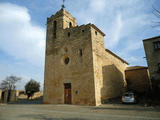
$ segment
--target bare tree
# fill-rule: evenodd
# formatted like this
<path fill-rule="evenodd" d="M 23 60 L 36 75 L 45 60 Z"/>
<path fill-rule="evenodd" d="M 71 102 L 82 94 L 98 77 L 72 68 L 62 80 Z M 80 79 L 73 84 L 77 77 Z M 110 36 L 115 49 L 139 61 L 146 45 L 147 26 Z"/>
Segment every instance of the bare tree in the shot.
<path fill-rule="evenodd" d="M 5 81 L 4 79 L 0 85 L 1 89 L 3 90 L 7 90 L 12 91 L 10 90 L 15 90 L 16 86 L 16 83 L 21 80 L 21 78 L 16 76 L 7 76 L 5 79 Z"/>
<path fill-rule="evenodd" d="M 160 10 L 156 9 L 153 5 L 153 13 L 156 17 L 157 19 L 158 20 L 154 21 L 154 26 L 152 27 L 160 27 Z"/>

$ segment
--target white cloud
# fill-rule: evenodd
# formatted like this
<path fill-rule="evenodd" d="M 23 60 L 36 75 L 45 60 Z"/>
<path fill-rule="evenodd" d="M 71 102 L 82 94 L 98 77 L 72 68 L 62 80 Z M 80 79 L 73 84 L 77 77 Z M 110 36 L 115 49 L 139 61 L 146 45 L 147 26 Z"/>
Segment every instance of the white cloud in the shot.
<path fill-rule="evenodd" d="M 97 5 L 93 5 L 94 1 L 90 0 L 91 7 L 87 9 L 90 13 L 90 16 L 96 16 L 95 19 L 95 24 L 99 23 L 98 24 L 98 28 L 100 25 L 104 33 L 106 33 L 105 42 L 105 46 L 108 48 L 113 50 L 124 59 L 133 65 L 146 65 L 146 61 L 143 59 L 144 53 L 138 54 L 138 51 L 144 51 L 142 41 L 146 36 L 146 35 L 150 35 L 151 36 L 149 29 L 151 29 L 152 22 L 151 22 L 153 17 L 152 14 L 152 1 L 146 1 L 148 2 L 137 0 L 119 0 L 121 1 L 113 0 L 108 0 L 103 3 L 102 8 L 99 13 L 94 11 L 95 8 L 95 10 L 99 8 L 97 3 L 96 2 Z M 93 12 L 89 10 L 92 8 Z"/>
<path fill-rule="evenodd" d="M 106 5 L 106 0 L 90 0 L 90 6 L 91 10 L 93 10 L 95 12 L 101 12 L 105 9 Z"/>
<path fill-rule="evenodd" d="M 0 49 L 12 56 L 13 56 L 17 59 L 22 59 L 28 61 L 33 64 L 38 66 L 42 66 L 43 63 L 44 65 L 44 58 L 45 38 L 45 29 L 37 25 L 32 24 L 30 15 L 29 14 L 27 8 L 19 6 L 14 4 L 6 3 L 0 3 L 0 34 Z"/>
<path fill-rule="evenodd" d="M 131 51 L 137 50 L 143 47 L 142 41 L 132 40 L 128 41 L 128 42 L 126 46 L 123 50 L 123 52 L 127 53 Z"/>
<path fill-rule="evenodd" d="M 133 64 L 137 63 L 138 65 L 143 64 L 141 65 L 146 64 L 146 62 L 142 60 L 137 60 L 143 58 L 144 54 L 144 52 L 140 54 L 138 53 L 139 49 L 140 51 L 144 51 L 142 42 L 143 39 L 147 38 L 147 36 L 154 36 L 155 31 L 153 35 L 151 29 L 153 16 L 152 13 L 152 7 L 154 0 L 87 0 L 83 1 L 83 5 L 81 1 L 76 0 L 75 3 L 75 7 L 72 8 L 72 12 L 77 19 L 80 24 L 88 23 L 85 21 L 90 21 L 103 31 L 106 35 L 105 40 L 105 47 L 114 51 L 112 52 L 121 53 L 117 55 L 119 55 L 130 63 Z M 79 3 L 81 7 L 78 6 Z M 128 59 L 128 58 L 132 58 L 133 59 Z M 70 4 L 74 1 L 68 3 L 70 3 Z"/>
<path fill-rule="evenodd" d="M 121 14 L 119 13 L 116 17 L 115 21 L 112 23 L 112 27 L 110 31 L 111 31 L 111 34 L 108 39 L 110 39 L 110 42 L 109 40 L 107 44 L 109 44 L 107 46 L 111 48 L 112 47 L 116 46 L 118 43 L 120 39 L 123 26 L 123 23 Z"/>

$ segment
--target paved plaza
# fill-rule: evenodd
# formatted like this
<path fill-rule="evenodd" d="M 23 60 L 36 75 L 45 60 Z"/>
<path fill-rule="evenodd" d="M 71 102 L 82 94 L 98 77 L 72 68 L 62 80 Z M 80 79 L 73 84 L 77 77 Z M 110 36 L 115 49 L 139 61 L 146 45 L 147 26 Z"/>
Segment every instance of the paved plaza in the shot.
<path fill-rule="evenodd" d="M 9 105 L 1 104 L 0 107 L 0 120 L 160 120 L 160 108 L 158 107 L 147 107 L 136 105 L 127 105 L 115 104 L 117 105 L 111 104 L 103 105 L 98 107 L 88 106 L 84 106 L 64 105 L 46 105 L 40 104 L 42 105 L 31 104 L 13 105 Z"/>

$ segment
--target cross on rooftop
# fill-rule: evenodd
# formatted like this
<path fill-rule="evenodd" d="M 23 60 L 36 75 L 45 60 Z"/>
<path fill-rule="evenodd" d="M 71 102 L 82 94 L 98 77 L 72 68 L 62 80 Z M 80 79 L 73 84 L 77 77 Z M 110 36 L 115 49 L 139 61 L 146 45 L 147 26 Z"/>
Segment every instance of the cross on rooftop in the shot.
<path fill-rule="evenodd" d="M 64 4 L 65 0 L 63 0 L 62 8 L 65 8 Z"/>

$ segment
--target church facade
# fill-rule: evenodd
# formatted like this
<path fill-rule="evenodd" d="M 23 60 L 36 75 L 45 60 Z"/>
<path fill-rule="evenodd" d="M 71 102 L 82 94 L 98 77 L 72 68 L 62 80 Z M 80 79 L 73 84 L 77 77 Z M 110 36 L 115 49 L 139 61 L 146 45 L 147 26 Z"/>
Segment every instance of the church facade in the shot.
<path fill-rule="evenodd" d="M 44 93 L 44 98 L 43 102 L 46 104 L 66 104 L 89 105 L 99 105 L 107 99 L 117 97 L 121 95 L 124 90 L 126 84 L 125 77 L 125 70 L 128 65 L 128 63 L 112 52 L 104 47 L 104 38 L 105 34 L 98 28 L 94 24 L 90 24 L 78 26 L 75 18 L 63 8 L 54 15 L 47 19 L 47 28 L 46 45 L 45 68 Z"/>

